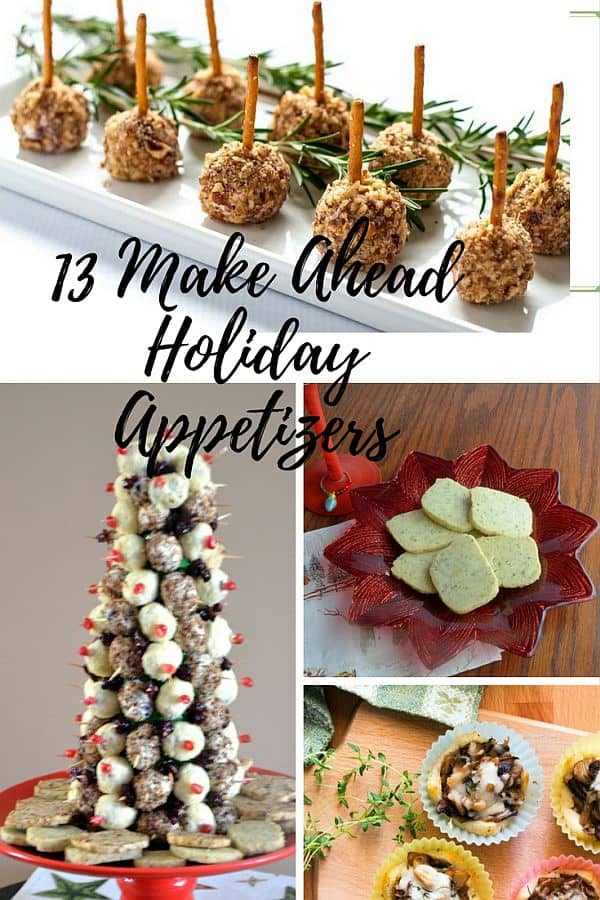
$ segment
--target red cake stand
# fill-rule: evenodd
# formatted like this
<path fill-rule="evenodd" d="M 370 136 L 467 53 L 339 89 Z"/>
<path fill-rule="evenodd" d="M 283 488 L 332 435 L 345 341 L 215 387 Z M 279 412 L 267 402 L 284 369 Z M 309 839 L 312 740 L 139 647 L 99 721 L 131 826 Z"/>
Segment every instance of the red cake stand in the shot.
<path fill-rule="evenodd" d="M 200 865 L 189 864 L 178 868 L 137 868 L 131 865 L 111 864 L 96 866 L 88 866 L 65 861 L 60 854 L 44 854 L 29 848 L 10 845 L 0 841 L 0 852 L 10 857 L 32 865 L 83 875 L 116 878 L 123 900 L 192 900 L 196 882 L 203 877 L 212 876 L 268 865 L 296 853 L 294 836 L 288 836 L 285 847 L 276 851 L 228 863 Z M 41 779 L 64 777 L 68 774 L 62 770 L 21 782 L 0 792 L 0 822 L 4 821 L 9 812 L 15 807 L 17 800 L 32 796 L 34 787 Z M 259 768 L 252 768 L 253 773 L 278 775 L 282 773 Z"/>

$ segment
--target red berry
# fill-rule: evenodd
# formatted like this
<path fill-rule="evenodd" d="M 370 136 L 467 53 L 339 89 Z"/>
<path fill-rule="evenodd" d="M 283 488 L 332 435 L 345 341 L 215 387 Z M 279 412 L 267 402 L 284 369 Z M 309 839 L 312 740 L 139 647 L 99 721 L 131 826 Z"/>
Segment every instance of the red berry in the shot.
<path fill-rule="evenodd" d="M 107 563 L 109 566 L 123 562 L 123 557 L 122 552 L 118 550 L 113 548 L 110 552 L 106 558 Z"/>
<path fill-rule="evenodd" d="M 245 687 L 250 688 L 254 687 L 254 682 L 252 678 L 250 677 L 245 677 L 240 680 L 240 684 Z"/>
<path fill-rule="evenodd" d="M 75 758 L 77 755 L 77 749 L 66 749 L 63 755 L 67 758 Z"/>
<path fill-rule="evenodd" d="M 176 667 L 172 664 L 165 663 L 160 666 L 160 671 L 166 674 L 172 674 L 176 671 Z"/>
<path fill-rule="evenodd" d="M 243 735 L 239 735 L 239 739 L 240 743 L 249 743 L 253 740 L 249 734 L 241 734 Z"/>
<path fill-rule="evenodd" d="M 236 634 L 232 637 L 232 643 L 238 645 L 240 645 L 244 643 L 245 639 L 243 634 L 240 633 Z"/>
<path fill-rule="evenodd" d="M 212 534 L 205 539 L 204 545 L 206 549 L 215 549 L 217 545 L 217 540 L 214 534 Z"/>
<path fill-rule="evenodd" d="M 140 582 L 138 582 L 133 586 L 133 591 L 134 595 L 138 595 L 145 592 L 145 587 L 144 583 Z"/>
<path fill-rule="evenodd" d="M 114 482 L 108 482 L 105 486 L 105 492 L 112 493 L 114 492 Z"/>
<path fill-rule="evenodd" d="M 83 702 L 86 706 L 90 706 L 95 704 L 96 702 L 96 698 L 90 696 L 85 698 Z"/>
<path fill-rule="evenodd" d="M 123 455 L 121 456 L 127 455 L 127 448 L 122 448 L 124 447 L 117 446 L 116 451 L 118 455 Z"/>
<path fill-rule="evenodd" d="M 203 833 L 208 834 L 212 833 L 213 830 L 211 825 L 209 824 L 204 824 L 200 826 L 199 831 Z"/>
<path fill-rule="evenodd" d="M 90 655 L 90 653 L 89 649 L 86 645 L 82 645 L 79 649 L 78 654 L 85 657 Z"/>
<path fill-rule="evenodd" d="M 88 593 L 94 595 L 98 593 L 98 585 L 95 583 L 93 583 L 88 586 Z"/>
<path fill-rule="evenodd" d="M 202 458 L 205 463 L 209 465 L 213 463 L 214 457 L 209 453 L 206 452 L 202 454 Z"/>
<path fill-rule="evenodd" d="M 154 630 L 157 637 L 165 637 L 167 633 L 167 626 L 164 624 L 160 624 L 156 625 Z"/>
<path fill-rule="evenodd" d="M 156 476 L 154 479 L 154 483 L 158 488 L 163 487 L 166 483 L 166 478 L 163 476 Z"/>
<path fill-rule="evenodd" d="M 82 623 L 82 627 L 87 630 L 91 630 L 93 627 L 93 622 L 91 618 L 87 617 L 85 617 Z"/>
<path fill-rule="evenodd" d="M 233 591 L 237 589 L 237 585 L 235 581 L 231 580 L 227 581 L 226 581 L 221 584 L 221 588 L 226 591 Z"/>
<path fill-rule="evenodd" d="M 112 765 L 109 763 L 105 762 L 101 764 L 100 769 L 102 773 L 106 774 L 110 774 L 112 771 Z"/>
<path fill-rule="evenodd" d="M 89 821 L 90 825 L 97 827 L 101 826 L 106 818 L 100 815 L 95 815 L 90 817 Z"/>
<path fill-rule="evenodd" d="M 201 785 L 195 783 L 191 783 L 193 784 L 190 784 L 190 789 L 192 793 L 196 794 L 200 794 L 204 791 Z"/>
<path fill-rule="evenodd" d="M 179 700 L 181 703 L 188 704 L 191 702 L 191 697 L 188 695 L 184 694 L 179 696 Z"/>
<path fill-rule="evenodd" d="M 82 714 L 77 714 L 75 717 L 74 721 L 79 724 L 81 723 L 83 718 Z"/>
<path fill-rule="evenodd" d="M 104 742 L 104 738 L 100 735 L 96 733 L 96 734 L 91 735 L 89 739 L 92 743 L 99 744 L 103 743 Z"/>
<path fill-rule="evenodd" d="M 118 520 L 115 516 L 111 515 L 110 515 L 105 518 L 105 522 L 108 527 L 112 529 L 117 528 L 118 524 Z"/>
<path fill-rule="evenodd" d="M 181 744 L 182 748 L 187 751 L 192 751 L 195 749 L 195 745 L 194 741 L 190 740 L 185 740 L 181 742 Z"/>

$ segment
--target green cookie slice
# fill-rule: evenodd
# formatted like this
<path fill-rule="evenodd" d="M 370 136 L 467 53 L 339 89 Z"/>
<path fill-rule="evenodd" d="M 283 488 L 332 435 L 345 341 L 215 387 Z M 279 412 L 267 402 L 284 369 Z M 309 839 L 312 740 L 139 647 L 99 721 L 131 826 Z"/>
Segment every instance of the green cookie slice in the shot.
<path fill-rule="evenodd" d="M 436 550 L 445 547 L 456 537 L 456 533 L 432 521 L 422 510 L 418 509 L 397 515 L 386 522 L 386 527 L 396 542 L 405 550 L 414 553 Z"/>
<path fill-rule="evenodd" d="M 471 505 L 471 495 L 469 489 L 450 478 L 440 478 L 424 493 L 421 501 L 422 507 L 427 516 L 438 524 L 456 532 L 467 533 L 471 531 L 470 511 Z"/>
<path fill-rule="evenodd" d="M 537 581 L 541 574 L 541 566 L 538 549 L 536 542 L 530 537 L 485 536 L 478 539 L 479 545 L 494 570 L 499 583 L 502 587 L 511 588 L 525 587 Z"/>
<path fill-rule="evenodd" d="M 403 581 L 419 593 L 428 594 L 435 594 L 436 590 L 429 574 L 429 569 L 437 551 L 431 551 L 422 553 L 404 553 L 395 560 L 391 569 L 391 574 L 396 578 Z"/>
<path fill-rule="evenodd" d="M 442 600 L 451 610 L 460 615 L 468 613 L 488 603 L 497 595 L 499 588 L 498 581 L 493 569 L 481 549 L 476 539 L 469 535 L 460 535 L 448 546 L 435 555 L 430 568 L 430 577 Z"/>
<path fill-rule="evenodd" d="M 471 520 L 473 527 L 479 530 L 483 535 L 503 535 L 511 537 L 526 537 L 530 535 L 533 529 L 533 516 L 531 508 L 526 500 L 504 492 L 484 487 L 476 487 L 471 490 Z"/>

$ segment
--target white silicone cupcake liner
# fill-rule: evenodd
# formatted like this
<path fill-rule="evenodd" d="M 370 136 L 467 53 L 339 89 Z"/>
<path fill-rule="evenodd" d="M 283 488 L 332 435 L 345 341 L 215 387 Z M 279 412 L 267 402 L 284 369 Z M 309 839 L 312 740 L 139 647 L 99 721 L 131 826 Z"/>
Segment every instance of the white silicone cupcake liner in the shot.
<path fill-rule="evenodd" d="M 537 755 L 521 735 L 504 725 L 494 723 L 473 721 L 449 730 L 434 743 L 428 752 L 421 767 L 420 788 L 420 795 L 423 807 L 428 817 L 437 828 L 445 834 L 464 843 L 478 846 L 499 844 L 508 841 L 526 829 L 536 816 L 543 794 L 543 774 Z M 435 802 L 430 798 L 426 788 L 427 780 L 431 769 L 448 750 L 458 737 L 476 732 L 483 737 L 509 741 L 511 753 L 518 757 L 529 777 L 529 782 L 524 803 L 517 815 L 508 820 L 503 829 L 497 834 L 486 836 L 474 834 L 461 827 L 459 823 L 437 812 Z"/>
<path fill-rule="evenodd" d="M 593 854 L 600 855 L 600 842 L 592 836 L 582 836 L 573 832 L 564 817 L 563 798 L 563 777 L 566 766 L 571 766 L 579 759 L 586 757 L 597 757 L 600 753 L 600 731 L 583 737 L 569 747 L 558 761 L 553 772 L 551 787 L 551 806 L 554 817 L 561 831 L 575 844 Z"/>

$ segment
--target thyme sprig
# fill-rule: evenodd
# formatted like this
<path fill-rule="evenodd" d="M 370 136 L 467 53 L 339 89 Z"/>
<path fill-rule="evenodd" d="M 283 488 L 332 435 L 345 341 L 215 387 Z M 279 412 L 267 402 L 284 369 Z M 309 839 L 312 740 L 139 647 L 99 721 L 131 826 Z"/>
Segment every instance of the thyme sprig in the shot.
<path fill-rule="evenodd" d="M 343 815 L 335 815 L 331 828 L 326 831 L 311 813 L 307 814 L 304 837 L 304 868 L 309 869 L 315 860 L 324 858 L 335 842 L 342 837 L 356 838 L 360 834 L 391 821 L 390 814 L 393 809 L 399 808 L 401 815 L 393 840 L 400 844 L 417 836 L 425 827 L 423 817 L 414 809 L 414 780 L 419 776 L 398 769 L 391 765 L 384 753 L 380 752 L 376 754 L 369 750 L 363 753 L 357 745 L 348 743 L 351 753 L 347 758 L 352 767 L 339 778 L 336 785 L 336 795 L 339 806 L 346 811 Z M 327 772 L 333 768 L 330 764 L 336 751 L 327 750 L 308 758 L 306 763 L 314 765 L 313 773 L 317 784 L 321 785 Z M 349 796 L 350 788 L 359 785 L 360 780 L 371 771 L 378 774 L 378 786 L 376 790 L 368 790 L 362 798 Z"/>

